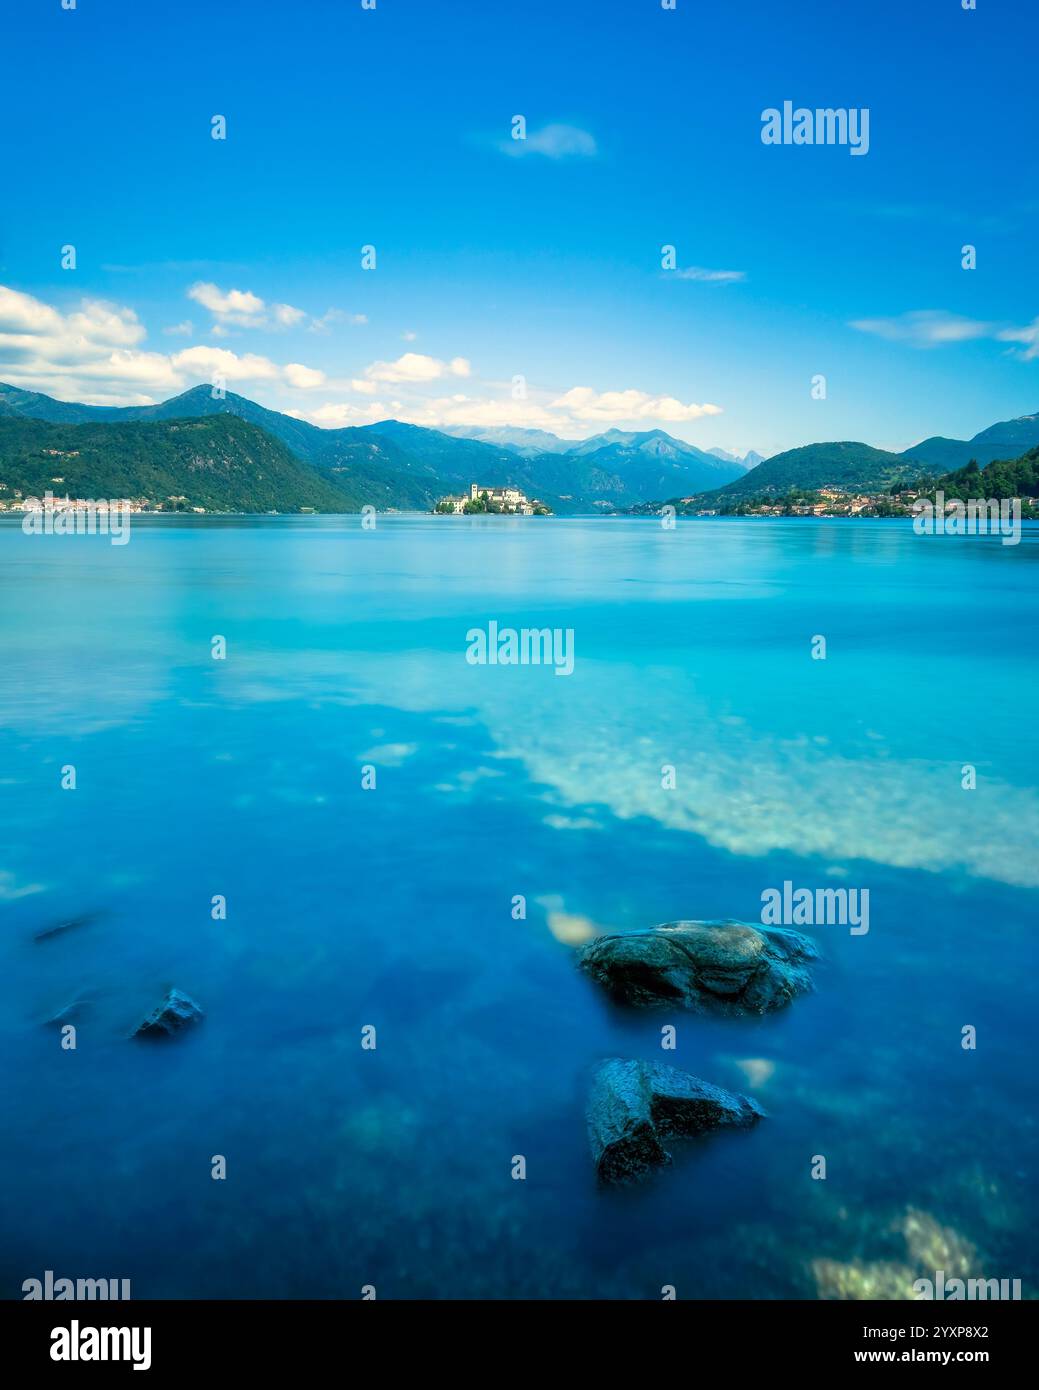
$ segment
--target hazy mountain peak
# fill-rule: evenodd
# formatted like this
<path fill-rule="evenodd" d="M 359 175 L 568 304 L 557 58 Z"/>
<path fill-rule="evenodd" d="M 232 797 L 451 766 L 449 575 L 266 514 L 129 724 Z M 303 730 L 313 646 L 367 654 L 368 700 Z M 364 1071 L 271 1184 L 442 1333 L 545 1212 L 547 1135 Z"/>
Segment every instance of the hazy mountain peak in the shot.
<path fill-rule="evenodd" d="M 561 453 L 570 448 L 574 441 L 562 439 L 549 431 L 517 426 L 483 427 L 457 426 L 444 426 L 442 432 L 456 438 L 466 438 L 511 449 L 521 455 L 531 455 L 542 452 Z"/>
<path fill-rule="evenodd" d="M 998 422 L 980 431 L 968 441 L 939 436 L 930 437 L 906 450 L 903 456 L 936 473 L 954 471 L 974 459 L 982 466 L 1001 458 L 1008 459 L 1018 457 L 1039 443 L 1039 414 L 1029 414 Z"/>
<path fill-rule="evenodd" d="M 743 457 L 720 448 L 712 448 L 706 452 L 724 461 L 734 463 L 749 471 L 763 461 L 764 456 L 754 450 L 750 450 Z"/>

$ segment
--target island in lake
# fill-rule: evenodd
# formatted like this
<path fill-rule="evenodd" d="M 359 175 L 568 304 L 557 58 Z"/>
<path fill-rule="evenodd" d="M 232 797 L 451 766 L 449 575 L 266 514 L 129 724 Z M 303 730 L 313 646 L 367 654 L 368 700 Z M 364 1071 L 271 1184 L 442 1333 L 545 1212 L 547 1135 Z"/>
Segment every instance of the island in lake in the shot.
<path fill-rule="evenodd" d="M 550 516 L 552 511 L 537 498 L 530 499 L 519 489 L 513 486 L 481 487 L 473 481 L 467 493 L 445 496 L 439 500 L 433 510 L 435 514 L 443 515 L 480 514 L 512 514 Z"/>

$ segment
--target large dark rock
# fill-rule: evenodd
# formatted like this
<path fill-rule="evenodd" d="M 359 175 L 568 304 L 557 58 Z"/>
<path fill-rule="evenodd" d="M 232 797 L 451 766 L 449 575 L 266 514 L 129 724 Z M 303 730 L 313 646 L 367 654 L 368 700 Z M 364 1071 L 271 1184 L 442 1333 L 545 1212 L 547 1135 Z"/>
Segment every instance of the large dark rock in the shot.
<path fill-rule="evenodd" d="M 171 989 L 162 1003 L 135 1030 L 134 1036 L 157 1038 L 173 1036 L 189 1025 L 195 1023 L 203 1017 L 202 1009 L 188 996 L 179 990 Z"/>
<path fill-rule="evenodd" d="M 593 1079 L 586 1111 L 589 1140 L 600 1180 L 607 1183 L 627 1182 L 642 1175 L 651 1167 L 672 1161 L 662 1141 L 669 1138 L 695 1136 L 724 1127 L 750 1127 L 765 1114 L 755 1100 L 721 1089 L 687 1073 L 661 1063 L 611 1059 L 600 1064 Z"/>
<path fill-rule="evenodd" d="M 779 1008 L 812 986 L 806 963 L 818 956 L 815 947 L 805 936 L 784 928 L 762 928 L 743 923 L 681 921 L 630 934 L 601 936 L 579 950 L 579 965 L 618 1003 L 646 1007 L 670 1005 L 698 1011 L 738 1015 L 763 1014 Z"/>

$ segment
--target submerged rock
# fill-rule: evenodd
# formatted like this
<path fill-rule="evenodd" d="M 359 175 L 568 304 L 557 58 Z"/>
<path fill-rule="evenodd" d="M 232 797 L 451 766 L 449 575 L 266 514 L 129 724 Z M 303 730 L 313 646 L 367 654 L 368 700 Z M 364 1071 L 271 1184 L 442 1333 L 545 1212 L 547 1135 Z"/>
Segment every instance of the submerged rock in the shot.
<path fill-rule="evenodd" d="M 758 1103 L 744 1096 L 723 1090 L 683 1071 L 660 1063 L 610 1058 L 599 1066 L 593 1079 L 586 1111 L 589 1140 L 600 1180 L 607 1183 L 627 1182 L 642 1175 L 651 1167 L 672 1161 L 662 1141 L 669 1138 L 694 1136 L 723 1127 L 750 1127 L 765 1114 Z"/>
<path fill-rule="evenodd" d="M 43 941 L 90 924 L 100 918 L 103 914 L 99 911 L 88 911 L 77 916 L 59 920 L 37 930 L 34 934 L 34 941 Z"/>
<path fill-rule="evenodd" d="M 617 1002 L 644 1007 L 675 1005 L 689 1009 L 730 1014 L 763 1014 L 782 1007 L 812 986 L 806 963 L 818 955 L 808 937 L 784 928 L 762 928 L 738 922 L 679 921 L 632 934 L 601 936 L 579 951 L 579 966 Z"/>
<path fill-rule="evenodd" d="M 75 998 L 44 1020 L 46 1026 L 52 1026 L 63 1027 L 74 1022 L 81 1017 L 87 1006 L 88 1002 L 85 998 Z"/>
<path fill-rule="evenodd" d="M 198 1021 L 203 1017 L 202 1009 L 188 996 L 178 989 L 171 989 L 162 1003 L 136 1028 L 133 1037 L 166 1037 L 175 1035 L 185 1027 Z"/>

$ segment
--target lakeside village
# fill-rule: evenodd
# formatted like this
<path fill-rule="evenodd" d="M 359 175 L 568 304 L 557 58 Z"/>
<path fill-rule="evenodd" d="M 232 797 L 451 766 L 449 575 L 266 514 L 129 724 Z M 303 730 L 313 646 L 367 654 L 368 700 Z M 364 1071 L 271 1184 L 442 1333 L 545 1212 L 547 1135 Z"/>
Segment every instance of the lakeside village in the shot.
<path fill-rule="evenodd" d="M 947 529 L 954 530 L 965 504 L 960 498 L 949 498 L 925 484 L 914 487 L 895 485 L 889 490 L 878 492 L 849 493 L 830 487 L 809 490 L 792 488 L 783 496 L 764 495 L 729 500 L 727 506 L 711 508 L 705 504 L 708 499 L 695 496 L 679 499 L 681 515 L 706 517 L 724 515 L 767 517 L 809 517 L 918 518 L 921 513 L 936 512 L 948 517 Z M 1016 499 L 1019 516 L 1036 520 L 1033 498 Z M 654 511 L 659 510 L 659 504 L 653 504 Z"/>
<path fill-rule="evenodd" d="M 189 510 L 195 513 L 205 513 L 206 508 L 195 506 L 187 507 L 187 497 L 170 497 L 167 505 L 154 502 L 147 498 L 97 499 L 74 498 L 55 496 L 49 491 L 41 498 L 34 496 L 25 497 L 19 489 L 7 497 L 5 484 L 0 483 L 0 512 L 58 515 L 72 519 L 92 513 L 113 512 L 124 514 L 134 514 L 166 510 Z M 64 480 L 54 479 L 59 483 Z"/>
<path fill-rule="evenodd" d="M 538 499 L 530 499 L 519 489 L 511 486 L 497 487 L 480 487 L 473 481 L 467 494 L 445 496 L 438 501 L 433 509 L 435 515 L 510 514 L 548 516 L 552 514 L 550 509 Z"/>
<path fill-rule="evenodd" d="M 701 500 L 695 496 L 681 499 L 682 508 L 692 515 L 711 516 L 727 513 L 741 515 L 770 516 L 817 516 L 821 517 L 864 516 L 868 517 L 912 515 L 912 504 L 923 494 L 913 489 L 900 489 L 896 492 L 849 493 L 833 488 L 824 487 L 814 490 L 792 488 L 784 495 L 751 497 L 731 502 L 724 510 L 696 504 Z"/>

